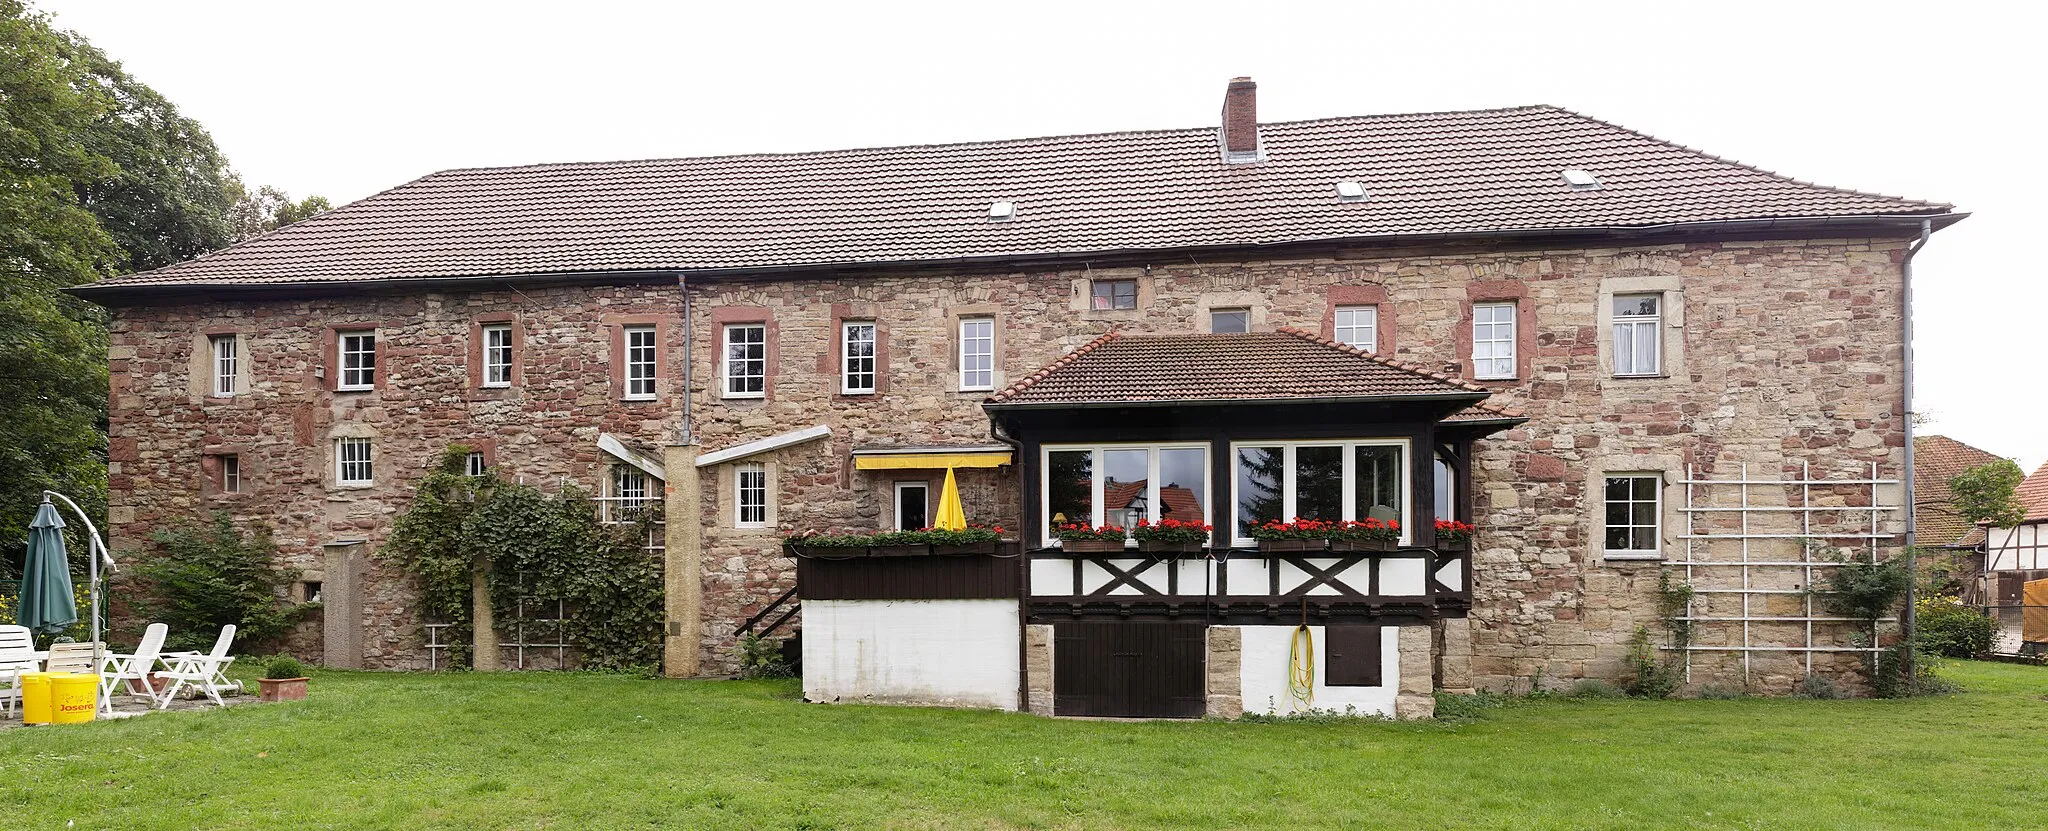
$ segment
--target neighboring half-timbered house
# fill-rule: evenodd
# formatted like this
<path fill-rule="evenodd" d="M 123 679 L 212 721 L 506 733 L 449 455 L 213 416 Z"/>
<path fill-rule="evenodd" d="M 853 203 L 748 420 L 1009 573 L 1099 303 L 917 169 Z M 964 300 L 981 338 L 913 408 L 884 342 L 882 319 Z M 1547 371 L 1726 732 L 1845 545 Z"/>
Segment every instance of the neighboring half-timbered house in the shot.
<path fill-rule="evenodd" d="M 1871 635 L 1806 607 L 1798 537 L 1828 537 L 1860 557 L 1892 551 L 1904 522 L 1903 289 L 1914 246 L 1960 217 L 1950 206 L 1810 185 L 1548 106 L 1259 124 L 1250 81 L 1230 82 L 1220 126 L 920 147 L 443 171 L 195 261 L 77 289 L 112 310 L 111 517 L 115 547 L 135 558 L 161 523 L 215 509 L 270 525 L 327 617 L 300 645 L 342 666 L 424 667 L 438 654 L 405 575 L 370 557 L 430 458 L 457 441 L 475 447 L 474 465 L 533 483 L 577 482 L 620 505 L 664 502 L 669 673 L 729 674 L 743 634 L 803 632 L 807 692 L 816 699 L 947 703 L 1093 715 L 1186 715 L 1314 708 L 1426 715 L 1432 691 L 1621 676 L 1632 637 L 1649 631 L 1693 680 L 1782 692 L 1810 673 L 1854 673 Z M 783 546 L 791 530 L 916 528 L 934 521 L 950 470 L 969 521 L 1010 529 L 994 555 L 849 558 Z M 1098 525 L 1186 518 L 1216 529 L 1191 552 L 1079 551 L 1049 534 L 1055 518 Z M 1261 551 L 1246 523 L 1296 517 L 1401 523 L 1390 550 Z M 1670 573 L 1695 587 L 1692 643 L 1669 643 L 1655 588 Z M 1438 517 L 1478 526 L 1464 551 L 1433 538 Z M 1314 658 L 1290 638 L 1308 624 Z"/>

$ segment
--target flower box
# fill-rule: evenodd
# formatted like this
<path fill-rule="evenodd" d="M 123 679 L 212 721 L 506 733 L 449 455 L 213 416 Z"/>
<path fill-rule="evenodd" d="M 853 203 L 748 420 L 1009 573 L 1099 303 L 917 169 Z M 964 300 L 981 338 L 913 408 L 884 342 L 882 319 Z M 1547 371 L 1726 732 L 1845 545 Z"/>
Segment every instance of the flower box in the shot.
<path fill-rule="evenodd" d="M 1398 542 L 1394 540 L 1372 539 L 1339 539 L 1330 541 L 1330 551 L 1335 552 L 1389 552 L 1395 550 Z"/>
<path fill-rule="evenodd" d="M 259 679 L 261 701 L 270 702 L 304 700 L 307 696 L 307 677 L 284 679 Z"/>
<path fill-rule="evenodd" d="M 1123 540 L 1064 540 L 1061 546 L 1062 550 L 1071 553 L 1120 553 L 1126 550 L 1126 546 Z"/>
<path fill-rule="evenodd" d="M 1328 548 L 1330 541 L 1325 539 L 1263 539 L 1257 541 L 1260 552 L 1289 553 L 1313 551 L 1323 551 Z"/>
<path fill-rule="evenodd" d="M 1469 550 L 1471 542 L 1469 537 L 1446 539 L 1439 538 L 1434 547 L 1439 551 L 1454 552 L 1463 552 Z"/>
<path fill-rule="evenodd" d="M 933 555 L 960 556 L 965 555 L 993 555 L 996 551 L 997 542 L 993 541 L 955 545 L 936 545 L 930 546 L 929 553 Z"/>
<path fill-rule="evenodd" d="M 867 556 L 880 557 L 891 557 L 924 556 L 930 554 L 933 547 L 929 545 L 892 545 L 870 546 L 866 549 Z"/>
<path fill-rule="evenodd" d="M 1200 553 L 1204 548 L 1204 543 L 1196 541 L 1139 540 L 1138 550 L 1145 553 Z"/>

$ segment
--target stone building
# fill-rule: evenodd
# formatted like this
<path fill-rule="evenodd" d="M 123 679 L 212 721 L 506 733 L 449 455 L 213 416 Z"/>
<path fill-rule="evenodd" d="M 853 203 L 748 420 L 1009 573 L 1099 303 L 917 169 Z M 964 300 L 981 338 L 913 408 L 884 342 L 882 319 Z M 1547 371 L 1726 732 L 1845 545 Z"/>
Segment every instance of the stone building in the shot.
<path fill-rule="evenodd" d="M 1080 452 L 1111 466 L 1116 442 L 1137 442 L 1155 468 L 1176 449 L 1155 439 L 1213 423 L 1233 426 L 1193 444 L 1207 520 L 1220 529 L 1194 568 L 1210 579 L 1238 567 L 1304 576 L 1276 558 L 1257 562 L 1239 523 L 1285 505 L 1363 520 L 1367 469 L 1384 463 L 1403 489 L 1374 503 L 1405 520 L 1428 610 L 1340 581 L 1271 587 L 1270 599 L 1335 627 L 1387 619 L 1385 689 L 1416 713 L 1430 684 L 1458 689 L 1620 675 L 1636 628 L 1661 632 L 1656 583 L 1675 568 L 1697 588 L 1694 680 L 1784 690 L 1806 673 L 1849 668 L 1861 628 L 1813 620 L 1796 590 L 1813 566 L 1766 574 L 1701 565 L 1717 559 L 1800 560 L 1794 537 L 1840 534 L 1844 550 L 1884 553 L 1902 524 L 1902 277 L 1914 241 L 1961 218 L 1949 206 L 1807 184 L 1552 107 L 1257 123 L 1251 82 L 1236 80 L 1218 127 L 869 150 L 443 171 L 197 260 L 76 290 L 111 309 L 113 547 L 139 557 L 153 526 L 215 509 L 265 524 L 328 600 L 329 660 L 390 669 L 427 664 L 406 576 L 370 559 L 430 458 L 459 441 L 508 478 L 666 496 L 670 674 L 730 673 L 735 631 L 791 588 L 798 568 L 780 534 L 802 528 L 882 528 L 926 522 L 951 466 L 970 520 L 1015 529 L 1029 584 L 1051 556 L 1043 453 Z M 978 649 L 1015 694 L 970 700 L 1016 707 L 1051 691 L 1056 628 L 1097 617 L 1014 596 Z M 1215 676 L 1261 660 L 1280 618 L 1215 626 L 1198 652 L 1211 711 L 1263 707 L 1253 684 L 1218 691 Z M 1267 507 L 1231 495 L 1248 473 L 1239 446 L 1264 440 L 1286 465 Z M 1438 551 L 1429 522 L 1440 515 L 1479 526 L 1469 554 Z M 1189 384 L 1142 401 L 1119 397 L 1107 372 Z M 1200 597 L 1120 614 L 1180 621 L 1216 614 Z M 949 699 L 868 679 L 831 697 Z M 1345 454 L 1341 486 L 1303 473 L 1331 447 Z M 1051 438 L 1098 428 L 1096 450 L 1058 450 Z M 1065 391 L 1027 407 L 1018 397 L 1049 384 Z M 816 631 L 825 605 L 806 602 L 802 625 Z M 1083 507 L 1097 523 L 1116 519 L 1097 499 Z M 1367 559 L 1373 586 L 1397 566 Z M 1264 423 L 1296 425 L 1283 443 Z M 1741 533 L 1711 531 L 1739 515 Z"/>

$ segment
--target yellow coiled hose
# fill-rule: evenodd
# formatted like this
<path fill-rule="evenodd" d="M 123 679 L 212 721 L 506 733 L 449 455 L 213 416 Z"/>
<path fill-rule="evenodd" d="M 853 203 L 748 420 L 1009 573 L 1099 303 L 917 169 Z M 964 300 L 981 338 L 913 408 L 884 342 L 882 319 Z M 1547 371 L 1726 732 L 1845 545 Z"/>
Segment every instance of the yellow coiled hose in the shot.
<path fill-rule="evenodd" d="M 1288 691 L 1290 701 L 1299 703 L 1300 709 L 1312 709 L 1314 701 L 1315 661 L 1313 638 L 1309 628 L 1305 623 L 1296 627 L 1291 637 L 1289 658 Z"/>

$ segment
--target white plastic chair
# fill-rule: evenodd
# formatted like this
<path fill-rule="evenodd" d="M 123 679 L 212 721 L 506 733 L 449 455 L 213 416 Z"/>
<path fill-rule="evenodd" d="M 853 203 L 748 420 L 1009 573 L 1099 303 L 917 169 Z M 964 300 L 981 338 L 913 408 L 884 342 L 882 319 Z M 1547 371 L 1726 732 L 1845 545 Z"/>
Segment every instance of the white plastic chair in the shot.
<path fill-rule="evenodd" d="M 44 663 L 44 672 L 61 673 L 96 674 L 97 670 L 94 664 L 95 649 L 103 656 L 108 653 L 104 643 L 80 642 L 61 642 L 52 644 Z"/>
<path fill-rule="evenodd" d="M 208 697 L 218 706 L 226 706 L 220 695 L 221 691 L 231 689 L 239 691 L 239 685 L 226 679 L 223 671 L 234 659 L 228 655 L 238 627 L 231 624 L 223 627 L 211 651 L 207 653 L 188 652 L 168 653 L 162 656 L 170 665 L 170 671 L 159 675 L 172 679 L 172 684 L 157 705 L 159 709 L 166 707 L 176 696 L 182 687 L 190 685 Z"/>
<path fill-rule="evenodd" d="M 20 700 L 20 677 L 22 673 L 35 672 L 38 668 L 38 662 L 35 656 L 33 635 L 28 628 L 17 625 L 0 625 L 0 675 L 7 675 L 11 680 L 10 689 L 0 692 L 0 704 L 7 716 L 12 716 L 15 702 Z"/>
<path fill-rule="evenodd" d="M 167 635 L 167 624 L 154 623 L 147 626 L 142 640 L 133 654 L 108 654 L 100 671 L 103 711 L 112 713 L 112 698 L 116 684 L 127 683 L 126 695 L 143 695 L 153 704 L 168 700 L 167 696 L 159 696 L 151 682 L 151 677 L 161 660 L 161 647 Z M 136 692 L 134 686 L 139 680 L 143 691 Z"/>

